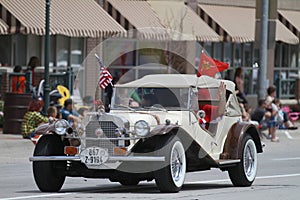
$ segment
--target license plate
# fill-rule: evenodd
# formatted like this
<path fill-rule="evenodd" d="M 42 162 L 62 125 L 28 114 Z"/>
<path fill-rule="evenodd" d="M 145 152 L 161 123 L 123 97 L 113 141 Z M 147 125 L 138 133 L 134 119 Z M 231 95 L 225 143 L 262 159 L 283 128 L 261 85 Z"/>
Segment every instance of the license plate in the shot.
<path fill-rule="evenodd" d="M 109 155 L 108 154 L 108 150 L 106 149 L 101 148 L 97 147 L 89 147 L 82 151 L 80 155 L 81 162 L 87 165 L 100 165 L 104 163 L 108 160 Z"/>

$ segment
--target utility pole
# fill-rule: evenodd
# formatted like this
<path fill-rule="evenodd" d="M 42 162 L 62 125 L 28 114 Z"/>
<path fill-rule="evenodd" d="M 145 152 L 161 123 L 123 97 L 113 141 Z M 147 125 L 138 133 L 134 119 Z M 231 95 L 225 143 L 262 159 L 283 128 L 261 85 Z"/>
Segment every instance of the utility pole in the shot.
<path fill-rule="evenodd" d="M 266 78 L 267 76 L 267 57 L 268 37 L 268 26 L 269 0 L 262 0 L 261 3 L 262 3 L 261 22 L 261 36 L 260 55 L 259 75 L 259 88 L 258 86 L 259 92 L 258 90 L 259 94 L 258 95 L 259 99 L 264 99 L 266 94 L 267 80 Z"/>
<path fill-rule="evenodd" d="M 50 37 L 49 33 L 50 31 L 50 1 L 52 0 L 46 0 L 46 7 L 45 26 L 45 62 L 44 67 L 45 65 L 44 80 L 45 80 L 44 85 L 44 112 L 46 113 L 47 108 L 49 107 L 50 99 L 49 95 L 50 91 L 49 78 L 49 63 Z"/>

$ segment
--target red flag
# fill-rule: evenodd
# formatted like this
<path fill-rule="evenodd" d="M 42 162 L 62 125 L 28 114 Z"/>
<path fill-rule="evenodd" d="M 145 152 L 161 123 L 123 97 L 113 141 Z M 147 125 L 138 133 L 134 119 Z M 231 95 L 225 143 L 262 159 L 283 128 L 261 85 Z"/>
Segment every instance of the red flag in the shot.
<path fill-rule="evenodd" d="M 101 89 L 105 89 L 109 84 L 113 84 L 111 82 L 113 79 L 112 75 L 109 72 L 105 67 L 102 67 L 102 69 L 100 75 L 99 86 Z"/>
<path fill-rule="evenodd" d="M 225 63 L 212 58 L 206 55 L 206 54 L 202 52 L 200 56 L 200 62 L 198 67 L 197 76 L 198 77 L 202 76 L 200 75 L 205 75 L 209 76 L 214 77 L 217 72 L 221 72 L 222 71 L 228 69 L 229 65 L 228 63 Z"/>

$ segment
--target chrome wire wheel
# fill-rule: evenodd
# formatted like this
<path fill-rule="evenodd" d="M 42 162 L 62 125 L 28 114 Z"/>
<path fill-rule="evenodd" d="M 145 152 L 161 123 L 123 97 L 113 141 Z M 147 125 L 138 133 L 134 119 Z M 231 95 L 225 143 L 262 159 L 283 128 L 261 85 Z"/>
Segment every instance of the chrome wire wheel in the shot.
<path fill-rule="evenodd" d="M 234 186 L 251 186 L 254 181 L 256 176 L 258 164 L 257 155 L 257 151 L 255 143 L 250 135 L 246 135 L 244 139 L 243 140 L 242 146 L 240 149 L 240 156 L 241 162 L 236 165 L 237 166 L 231 167 L 228 170 L 228 171 L 230 179 Z"/>
<path fill-rule="evenodd" d="M 178 187 L 181 187 L 184 181 L 186 169 L 186 161 L 184 149 L 182 145 L 178 140 L 174 145 L 171 152 L 171 157 L 170 161 L 171 173 L 174 184 Z"/>
<path fill-rule="evenodd" d="M 256 175 L 257 169 L 257 153 L 255 144 L 253 140 L 248 140 L 245 145 L 244 151 L 243 154 L 243 163 L 245 175 L 249 181 L 253 181 Z"/>
<path fill-rule="evenodd" d="M 154 173 L 156 183 L 158 187 L 161 192 L 179 192 L 182 187 L 184 183 L 186 171 L 186 159 L 185 150 L 183 145 L 180 139 L 176 136 L 171 135 L 163 141 L 162 139 L 161 144 L 162 148 L 156 151 L 156 156 L 165 156 L 165 161 L 158 164 L 159 168 Z"/>

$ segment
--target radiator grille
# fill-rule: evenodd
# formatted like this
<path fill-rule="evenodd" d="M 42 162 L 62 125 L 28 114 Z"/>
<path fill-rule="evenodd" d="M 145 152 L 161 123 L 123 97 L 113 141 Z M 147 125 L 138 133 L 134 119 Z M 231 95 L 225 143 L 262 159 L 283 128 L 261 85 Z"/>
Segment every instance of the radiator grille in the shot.
<path fill-rule="evenodd" d="M 113 154 L 113 149 L 116 145 L 117 147 L 118 141 L 116 140 L 100 140 L 102 139 L 96 140 L 90 140 L 93 138 L 97 138 L 96 134 L 95 136 L 95 131 L 96 129 L 101 127 L 102 131 L 103 129 L 104 134 L 101 138 L 117 138 L 116 134 L 115 136 L 115 132 L 116 128 L 118 128 L 112 121 L 90 121 L 87 126 L 86 129 L 86 147 L 97 146 L 98 146 L 102 148 L 108 149 L 109 156 Z"/>

